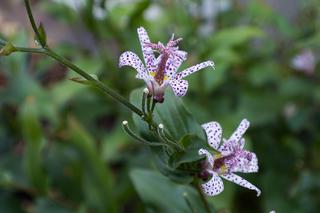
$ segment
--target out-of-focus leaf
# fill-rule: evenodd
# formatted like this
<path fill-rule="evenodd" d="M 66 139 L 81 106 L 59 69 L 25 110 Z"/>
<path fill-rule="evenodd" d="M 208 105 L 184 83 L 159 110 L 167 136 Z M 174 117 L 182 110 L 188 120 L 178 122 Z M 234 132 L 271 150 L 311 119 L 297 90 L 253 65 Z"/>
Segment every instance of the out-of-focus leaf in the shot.
<path fill-rule="evenodd" d="M 268 83 L 272 83 L 274 84 L 279 83 L 277 82 L 281 80 L 281 69 L 278 64 L 277 64 L 273 62 L 268 62 L 264 63 L 259 63 L 258 65 L 254 66 L 253 65 L 249 71 L 248 77 L 252 84 L 256 86 L 260 86 L 264 85 Z"/>
<path fill-rule="evenodd" d="M 24 157 L 25 165 L 25 170 L 28 177 L 31 183 L 39 192 L 44 194 L 47 190 L 47 186 L 48 182 L 46 174 L 43 167 L 43 159 L 41 155 L 42 148 L 44 144 L 45 140 L 44 136 L 43 136 L 41 127 L 37 113 L 37 106 L 34 97 L 28 97 L 22 108 L 21 115 L 21 121 L 22 129 L 26 144 L 25 145 L 25 153 Z"/>
<path fill-rule="evenodd" d="M 213 37 L 211 41 L 211 45 L 216 48 L 222 48 L 233 47 L 241 44 L 250 40 L 251 39 L 256 38 L 260 38 L 264 36 L 264 32 L 259 28 L 251 26 L 241 26 L 239 27 L 235 27 L 218 31 Z"/>
<path fill-rule="evenodd" d="M 199 197 L 194 189 L 189 186 L 176 184 L 172 182 L 167 178 L 156 172 L 145 170 L 140 170 L 136 169 L 131 171 L 130 174 L 131 179 L 139 195 L 143 201 L 147 210 L 151 212 L 161 212 L 180 213 L 184 212 L 188 213 L 192 212 L 187 203 L 184 197 L 185 194 L 188 200 L 195 211 L 200 212 L 204 212 L 205 210 Z"/>
<path fill-rule="evenodd" d="M 73 213 L 74 211 L 74 210 L 64 207 L 57 203 L 52 201 L 45 198 L 40 198 L 36 200 L 36 203 L 34 209 L 36 210 L 33 212 L 38 213 L 44 213 L 42 212 L 51 213 Z"/>
<path fill-rule="evenodd" d="M 84 177 L 83 188 L 85 195 L 87 204 L 98 212 L 115 212 L 115 205 L 113 195 L 111 188 L 112 184 L 111 176 L 108 169 L 104 164 L 99 153 L 94 145 L 95 144 L 93 139 L 74 119 L 70 118 L 68 122 L 69 124 L 69 132 L 70 140 L 74 146 L 78 149 L 82 156 L 85 169 Z"/>

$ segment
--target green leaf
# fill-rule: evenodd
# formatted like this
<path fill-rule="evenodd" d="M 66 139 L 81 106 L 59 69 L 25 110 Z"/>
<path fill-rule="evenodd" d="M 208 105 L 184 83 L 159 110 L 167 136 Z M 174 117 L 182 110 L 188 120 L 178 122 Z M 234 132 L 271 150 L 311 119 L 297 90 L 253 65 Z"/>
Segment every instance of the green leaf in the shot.
<path fill-rule="evenodd" d="M 37 112 L 37 106 L 34 97 L 27 97 L 27 98 L 22 108 L 21 115 L 21 125 L 24 138 L 26 143 L 25 147 L 24 162 L 24 167 L 27 175 L 31 183 L 39 192 L 44 194 L 47 190 L 47 186 L 48 182 L 46 174 L 43 167 L 43 160 L 41 154 L 42 148 L 45 142 L 45 139 L 43 135 Z"/>
<path fill-rule="evenodd" d="M 47 45 L 47 41 L 46 34 L 45 30 L 42 24 L 43 23 L 40 23 L 37 29 L 39 34 L 40 35 L 36 35 L 35 38 L 35 40 L 40 43 L 42 47 L 45 47 Z"/>
<path fill-rule="evenodd" d="M 69 139 L 75 147 L 80 153 L 84 162 L 85 171 L 84 178 L 83 189 L 89 206 L 95 209 L 96 212 L 114 212 L 114 205 L 113 194 L 111 188 L 112 184 L 111 179 L 111 175 L 108 169 L 105 165 L 94 144 L 94 140 L 80 125 L 75 119 L 69 118 L 68 122 L 69 126 Z"/>
<path fill-rule="evenodd" d="M 198 155 L 198 150 L 204 147 L 202 147 L 198 145 L 202 143 L 201 140 L 197 136 L 189 134 L 190 135 L 185 135 L 178 143 L 184 146 L 185 147 L 185 151 L 181 152 L 177 152 L 171 155 L 169 161 L 169 165 L 173 168 L 175 169 L 182 165 L 189 167 L 190 166 L 197 170 L 198 169 L 198 165 L 197 165 L 200 161 L 204 159 L 203 156 Z"/>
<path fill-rule="evenodd" d="M 186 167 L 185 171 L 175 169 L 184 163 L 195 163 L 201 158 L 198 154 L 198 150 L 206 145 L 204 133 L 199 123 L 194 118 L 190 112 L 184 106 L 180 98 L 174 96 L 168 88 L 165 95 L 165 100 L 163 104 L 157 104 L 156 107 L 154 116 L 155 122 L 164 124 L 164 129 L 169 133 L 168 136 L 174 141 L 180 141 L 181 144 L 186 143 L 187 151 L 182 153 L 176 153 L 171 156 L 161 148 L 157 147 L 152 147 L 151 149 L 153 153 L 155 164 L 162 174 L 166 175 L 172 180 L 179 183 L 190 183 L 193 178 L 192 174 Z M 133 114 L 133 119 L 136 126 L 142 135 L 144 137 L 154 139 L 144 121 L 137 115 Z M 131 102 L 137 106 L 141 103 L 142 93 L 143 95 L 143 89 L 137 89 L 132 92 L 130 98 Z"/>
<path fill-rule="evenodd" d="M 211 41 L 211 46 L 215 47 L 216 48 L 220 48 L 233 47 L 244 43 L 254 38 L 259 38 L 263 36 L 265 36 L 264 35 L 263 31 L 259 28 L 250 26 L 242 26 L 238 27 L 235 27 L 222 30 L 221 30 L 214 35 Z"/>
<path fill-rule="evenodd" d="M 184 184 L 188 184 L 192 182 L 193 180 L 193 173 L 192 175 L 190 171 L 179 171 L 169 166 L 170 162 L 169 163 L 170 158 L 163 148 L 159 148 L 151 147 L 151 150 L 153 155 L 153 161 L 156 167 L 162 174 L 166 176 L 171 180 L 176 183 Z"/>
<path fill-rule="evenodd" d="M 175 96 L 170 89 L 166 89 L 165 98 L 164 103 L 156 105 L 154 116 L 155 120 L 158 124 L 161 123 L 164 125 L 164 130 L 168 132 L 173 139 L 177 141 L 181 139 L 184 135 L 189 134 L 193 134 L 198 136 L 199 138 L 204 139 L 205 137 L 202 129 L 200 124 L 196 121 L 192 114 L 186 109 L 181 99 Z M 139 107 L 141 105 L 143 90 L 142 88 L 132 91 L 130 98 L 130 102 Z M 149 130 L 145 122 L 141 120 L 140 116 L 133 114 L 133 119 L 135 124 L 142 134 L 148 135 Z"/>
<path fill-rule="evenodd" d="M 185 194 L 188 200 L 191 204 L 192 208 L 197 210 L 197 212 L 206 212 L 196 191 L 196 190 L 189 186 L 176 184 L 172 182 L 167 178 L 156 172 L 152 171 L 137 169 L 130 172 L 130 176 L 135 188 L 145 205 L 147 210 L 151 212 L 165 212 L 176 213 L 192 212 L 187 203 L 184 197 Z"/>

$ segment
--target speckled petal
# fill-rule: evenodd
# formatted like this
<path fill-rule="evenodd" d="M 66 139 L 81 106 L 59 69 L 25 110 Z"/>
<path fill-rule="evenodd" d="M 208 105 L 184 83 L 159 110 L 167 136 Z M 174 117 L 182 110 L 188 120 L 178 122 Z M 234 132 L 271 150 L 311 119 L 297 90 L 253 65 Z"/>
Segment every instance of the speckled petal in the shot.
<path fill-rule="evenodd" d="M 171 86 L 173 91 L 176 96 L 181 97 L 185 95 L 188 89 L 188 81 L 184 80 L 173 80 L 171 81 L 170 82 L 170 86 Z"/>
<path fill-rule="evenodd" d="M 232 153 L 233 152 L 233 148 L 235 147 L 234 143 L 235 144 L 233 141 L 229 141 L 225 139 L 223 139 L 223 143 L 222 144 L 218 149 L 219 152 L 221 152 L 221 154 L 226 155 L 228 155 Z"/>
<path fill-rule="evenodd" d="M 138 73 L 136 77 L 140 79 L 148 80 L 149 78 L 149 77 L 143 64 L 139 57 L 134 53 L 130 51 L 126 51 L 120 55 L 119 62 L 119 67 L 128 66 L 130 66 L 137 70 Z"/>
<path fill-rule="evenodd" d="M 186 60 L 187 56 L 187 53 L 183 51 L 177 51 L 176 50 L 177 54 L 171 55 L 170 56 L 167 61 L 166 63 L 165 74 L 166 78 L 169 80 L 175 75 L 178 69 L 181 65 L 184 60 Z"/>
<path fill-rule="evenodd" d="M 176 74 L 174 78 L 177 80 L 181 79 L 187 76 L 204 68 L 210 66 L 214 68 L 214 62 L 210 61 L 205 61 L 207 62 L 203 62 L 199 64 L 198 64 L 186 69 L 186 70 L 179 72 L 181 73 Z"/>
<path fill-rule="evenodd" d="M 214 159 L 213 161 L 213 156 L 205 149 L 199 149 L 198 154 L 201 155 L 206 155 L 207 161 L 210 165 L 212 167 L 213 167 Z"/>
<path fill-rule="evenodd" d="M 143 27 L 139 27 L 137 30 L 138 35 L 142 50 L 144 59 L 146 66 L 149 71 L 153 71 L 157 68 L 156 67 L 154 64 L 155 58 L 154 53 L 150 45 L 145 45 L 150 43 L 150 40 L 148 35 L 146 31 Z"/>
<path fill-rule="evenodd" d="M 243 119 L 238 127 L 234 132 L 229 139 L 229 141 L 234 141 L 238 142 L 242 137 L 245 132 L 249 127 L 250 124 L 248 120 L 247 119 Z"/>
<path fill-rule="evenodd" d="M 237 159 L 238 160 L 238 164 L 236 168 L 235 167 L 234 172 L 251 173 L 257 172 L 259 168 L 258 165 L 258 160 L 256 154 L 252 152 L 246 151 L 244 151 L 242 157 Z"/>
<path fill-rule="evenodd" d="M 222 179 L 215 173 L 213 173 L 213 175 L 211 179 L 207 182 L 206 183 L 201 185 L 202 190 L 206 195 L 210 196 L 214 196 L 220 194 L 224 189 L 224 187 Z"/>
<path fill-rule="evenodd" d="M 222 133 L 222 129 L 219 123 L 217 122 L 208 122 L 210 123 L 203 124 L 202 127 L 205 131 L 207 136 L 208 144 L 213 148 L 217 151 L 221 140 Z"/>
<path fill-rule="evenodd" d="M 225 178 L 225 179 L 235 183 L 241 186 L 249 189 L 254 190 L 257 192 L 257 196 L 260 196 L 261 192 L 258 188 L 246 180 L 239 176 L 235 174 L 231 173 L 229 174 L 221 175 L 221 177 Z"/>

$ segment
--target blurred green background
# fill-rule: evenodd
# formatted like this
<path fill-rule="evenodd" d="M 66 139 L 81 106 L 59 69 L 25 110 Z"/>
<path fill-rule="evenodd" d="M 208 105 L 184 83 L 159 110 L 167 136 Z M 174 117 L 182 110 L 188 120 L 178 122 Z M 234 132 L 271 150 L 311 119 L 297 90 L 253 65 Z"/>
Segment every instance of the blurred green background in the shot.
<path fill-rule="evenodd" d="M 182 99 L 186 107 L 200 123 L 219 121 L 224 129 L 224 137 L 228 137 L 244 117 L 251 121 L 251 126 L 245 136 L 250 149 L 258 155 L 260 170 L 258 174 L 242 175 L 262 190 L 262 195 L 257 198 L 253 192 L 225 181 L 225 191 L 220 195 L 208 199 L 218 212 L 268 212 L 272 210 L 279 212 L 317 212 L 320 208 L 320 78 L 319 67 L 320 39 L 320 2 L 316 0 L 197 0 L 166 0 L 162 1 L 134 0 L 53 0 L 40 1 L 33 0 L 32 4 L 36 20 L 42 22 L 47 32 L 48 42 L 51 47 L 89 73 L 98 75 L 104 83 L 128 98 L 133 89 L 144 86 L 143 82 L 134 78 L 136 72 L 130 68 L 118 69 L 118 58 L 122 51 L 130 50 L 142 56 L 136 32 L 137 27 L 144 26 L 152 40 L 165 42 L 171 37 L 171 33 L 183 38 L 180 48 L 189 53 L 188 59 L 179 70 L 211 58 L 216 64 L 216 71 L 208 69 L 188 77 L 190 90 Z M 17 53 L 0 59 L 0 212 L 47 212 L 51 213 L 82 212 L 191 212 L 184 208 L 182 193 L 184 186 L 173 183 L 158 173 L 154 167 L 149 149 L 136 143 L 125 134 L 121 127 L 122 120 L 132 121 L 130 112 L 97 90 L 73 82 L 68 79 L 78 75 L 45 56 Z M 34 46 L 33 35 L 22 1 L 1 0 L 0 5 L 0 36 L 19 46 Z"/>

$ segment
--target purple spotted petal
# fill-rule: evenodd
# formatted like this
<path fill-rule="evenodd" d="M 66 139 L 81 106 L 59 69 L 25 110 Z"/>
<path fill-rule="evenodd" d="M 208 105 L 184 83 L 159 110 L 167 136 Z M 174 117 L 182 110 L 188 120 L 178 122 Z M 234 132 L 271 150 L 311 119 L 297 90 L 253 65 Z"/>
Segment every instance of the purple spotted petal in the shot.
<path fill-rule="evenodd" d="M 228 141 L 230 140 L 223 139 L 223 143 L 222 144 L 218 149 L 219 152 L 221 152 L 221 154 L 226 155 L 228 155 L 232 153 L 233 152 L 234 152 L 235 143 L 232 141 Z"/>
<path fill-rule="evenodd" d="M 259 196 L 261 193 L 261 191 L 255 186 L 246 180 L 239 176 L 235 174 L 231 173 L 229 174 L 221 175 L 221 177 L 225 178 L 225 179 L 235 183 L 241 186 L 249 189 L 254 190 L 257 192 L 257 196 Z"/>
<path fill-rule="evenodd" d="M 171 86 L 173 91 L 176 96 L 181 97 L 185 95 L 188 89 L 188 81 L 184 80 L 173 80 L 171 81 L 170 82 L 170 86 Z"/>
<path fill-rule="evenodd" d="M 142 50 L 144 59 L 146 66 L 149 71 L 153 71 L 157 68 L 156 67 L 154 64 L 155 58 L 154 53 L 150 45 L 147 44 L 150 44 L 150 40 L 148 35 L 146 31 L 143 27 L 139 27 L 137 30 L 138 35 Z"/>
<path fill-rule="evenodd" d="M 258 165 L 258 160 L 256 155 L 255 154 L 255 153 L 247 151 L 243 151 L 242 154 L 241 153 L 239 157 L 236 157 L 237 164 L 236 168 L 233 169 L 233 172 L 237 172 L 250 173 L 257 172 L 259 168 Z"/>
<path fill-rule="evenodd" d="M 201 185 L 202 190 L 206 195 L 210 196 L 214 196 L 220 193 L 224 190 L 224 187 L 222 179 L 215 173 L 213 173 L 213 175 L 211 179 L 207 182 L 206 183 Z"/>
<path fill-rule="evenodd" d="M 204 68 L 209 66 L 214 67 L 214 62 L 210 61 L 205 61 L 207 62 L 203 62 L 199 64 L 198 64 L 186 69 L 186 70 L 179 72 L 181 73 L 176 74 L 175 79 L 178 80 L 183 78 L 187 76 Z"/>
<path fill-rule="evenodd" d="M 177 54 L 172 55 L 171 54 L 166 63 L 165 74 L 165 75 L 168 79 L 169 80 L 175 75 L 178 69 L 181 65 L 184 60 L 186 60 L 187 56 L 187 53 L 183 51 L 177 51 L 176 50 Z"/>
<path fill-rule="evenodd" d="M 207 136 L 208 144 L 213 148 L 217 151 L 221 140 L 222 133 L 222 129 L 219 123 L 215 122 L 208 122 L 210 123 L 203 124 L 202 127 L 205 131 Z"/>
<path fill-rule="evenodd" d="M 210 165 L 212 169 L 214 161 L 213 158 L 213 156 L 205 149 L 200 149 L 198 152 L 199 155 L 206 155 L 207 161 Z"/>
<path fill-rule="evenodd" d="M 243 119 L 238 127 L 234 132 L 229 139 L 229 141 L 233 141 L 238 142 L 242 137 L 245 132 L 249 127 L 250 124 L 248 120 L 247 119 Z"/>
<path fill-rule="evenodd" d="M 128 51 L 121 54 L 119 60 L 119 67 L 128 66 L 130 66 L 137 70 L 138 73 L 136 77 L 140 79 L 144 79 L 145 80 L 149 79 L 149 77 L 143 64 L 139 57 L 134 53 L 130 51 Z"/>

